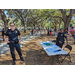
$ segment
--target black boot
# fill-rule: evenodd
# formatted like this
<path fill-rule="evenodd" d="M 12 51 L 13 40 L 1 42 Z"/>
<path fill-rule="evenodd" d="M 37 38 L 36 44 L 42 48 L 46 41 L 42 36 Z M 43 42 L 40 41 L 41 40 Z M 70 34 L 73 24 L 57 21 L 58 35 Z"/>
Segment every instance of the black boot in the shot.
<path fill-rule="evenodd" d="M 26 60 L 22 57 L 19 58 L 23 61 L 24 61 Z"/>
<path fill-rule="evenodd" d="M 16 63 L 16 61 L 13 61 L 13 65 L 17 64 Z"/>

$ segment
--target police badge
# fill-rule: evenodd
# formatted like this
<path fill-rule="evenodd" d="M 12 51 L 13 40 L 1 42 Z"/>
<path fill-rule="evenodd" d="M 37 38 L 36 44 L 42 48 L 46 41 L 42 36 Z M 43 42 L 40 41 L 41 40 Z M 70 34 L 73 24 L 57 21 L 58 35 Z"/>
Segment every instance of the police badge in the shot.
<path fill-rule="evenodd" d="M 17 31 L 16 32 L 17 34 Z"/>

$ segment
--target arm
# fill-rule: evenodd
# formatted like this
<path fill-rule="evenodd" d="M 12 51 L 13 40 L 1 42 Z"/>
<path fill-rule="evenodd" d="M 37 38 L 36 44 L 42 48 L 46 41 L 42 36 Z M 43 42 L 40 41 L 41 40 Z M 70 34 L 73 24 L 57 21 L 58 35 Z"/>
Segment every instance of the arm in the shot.
<path fill-rule="evenodd" d="M 68 38 L 66 38 L 67 44 L 68 46 Z"/>
<path fill-rule="evenodd" d="M 58 32 L 56 39 L 57 42 L 59 35 L 59 34 Z"/>
<path fill-rule="evenodd" d="M 21 41 L 22 36 L 21 38 L 21 34 L 19 37 Z"/>
<path fill-rule="evenodd" d="M 7 38 L 6 40 L 6 36 L 10 36 L 8 35 L 9 31 L 8 29 L 7 32 L 4 32 L 4 38 L 7 43 L 11 43 L 10 42 Z"/>
<path fill-rule="evenodd" d="M 19 39 L 19 44 L 21 41 L 21 37 L 22 39 L 21 35 L 19 35 L 20 41 Z"/>
<path fill-rule="evenodd" d="M 19 42 L 20 44 L 21 41 L 21 35 L 19 31 L 20 30 L 16 30 L 18 31 L 18 35 L 20 39 Z"/>
<path fill-rule="evenodd" d="M 64 35 L 65 38 L 67 42 L 67 46 L 68 44 L 68 39 L 66 35 Z"/>
<path fill-rule="evenodd" d="M 5 34 L 4 36 L 4 40 L 7 41 Z"/>
<path fill-rule="evenodd" d="M 7 43 L 11 43 L 10 42 L 7 38 L 6 40 L 6 35 L 4 35 L 4 38 Z"/>

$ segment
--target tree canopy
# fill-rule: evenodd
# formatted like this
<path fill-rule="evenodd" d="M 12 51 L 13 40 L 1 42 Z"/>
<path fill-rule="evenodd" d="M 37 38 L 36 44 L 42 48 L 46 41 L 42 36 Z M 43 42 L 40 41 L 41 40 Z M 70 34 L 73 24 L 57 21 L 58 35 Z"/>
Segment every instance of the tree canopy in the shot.
<path fill-rule="evenodd" d="M 6 31 L 7 29 L 6 28 L 10 27 L 9 23 L 12 22 L 14 22 L 17 28 L 18 27 L 23 27 L 24 28 L 24 32 L 26 32 L 27 28 L 28 27 L 32 27 L 37 28 L 35 27 L 41 28 L 39 27 L 48 28 L 61 28 L 62 26 L 63 25 L 64 25 L 64 29 L 69 28 L 70 23 L 71 23 L 75 24 L 74 17 L 73 19 L 71 18 L 75 16 L 73 9 L 0 9 L 0 21 L 3 25 Z"/>

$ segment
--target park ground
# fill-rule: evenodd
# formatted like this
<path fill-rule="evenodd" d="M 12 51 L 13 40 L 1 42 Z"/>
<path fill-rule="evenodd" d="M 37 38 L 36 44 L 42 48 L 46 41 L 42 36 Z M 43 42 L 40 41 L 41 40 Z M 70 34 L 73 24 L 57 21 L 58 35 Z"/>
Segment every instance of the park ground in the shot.
<path fill-rule="evenodd" d="M 47 36 L 47 34 L 43 34 L 43 35 L 37 37 L 30 41 L 25 44 L 22 45 L 25 47 L 21 48 L 22 54 L 25 59 L 25 61 L 21 61 L 17 52 L 16 51 L 15 49 L 16 62 L 16 65 L 50 65 L 51 63 L 51 57 L 47 55 L 45 51 L 43 50 L 41 44 L 40 46 L 39 41 L 44 41 L 51 40 L 51 41 L 56 39 L 56 36 Z M 75 65 L 75 44 L 73 44 L 73 37 L 68 37 L 69 43 L 72 47 L 73 48 L 71 52 L 71 61 L 73 62 L 69 62 L 69 58 L 67 56 L 66 60 L 61 64 L 64 65 Z M 10 52 L 8 52 L 8 53 L 1 56 L 0 57 L 0 65 L 12 65 L 12 60 Z M 60 65 L 58 63 L 54 63 L 54 65 Z M 66 44 L 66 41 L 64 45 L 63 48 Z M 55 59 L 56 61 L 56 57 L 55 55 Z M 60 59 L 61 61 L 61 58 Z"/>

